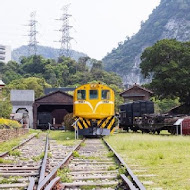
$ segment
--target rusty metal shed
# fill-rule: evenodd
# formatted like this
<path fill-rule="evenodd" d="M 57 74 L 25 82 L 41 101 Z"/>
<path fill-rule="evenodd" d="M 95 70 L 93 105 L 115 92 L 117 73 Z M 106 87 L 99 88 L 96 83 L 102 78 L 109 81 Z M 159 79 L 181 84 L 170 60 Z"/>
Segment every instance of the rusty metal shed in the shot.
<path fill-rule="evenodd" d="M 49 122 L 53 127 L 58 128 L 62 126 L 62 123 L 66 114 L 74 112 L 73 111 L 73 96 L 61 91 L 55 91 L 55 92 L 48 94 L 35 100 L 34 104 L 33 105 L 34 125 L 34 129 L 47 129 L 49 126 Z"/>

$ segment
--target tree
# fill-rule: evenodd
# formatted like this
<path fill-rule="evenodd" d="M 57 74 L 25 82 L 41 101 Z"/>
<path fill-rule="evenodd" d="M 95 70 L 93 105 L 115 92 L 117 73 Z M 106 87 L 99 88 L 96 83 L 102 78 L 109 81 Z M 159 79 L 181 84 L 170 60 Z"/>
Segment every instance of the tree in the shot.
<path fill-rule="evenodd" d="M 31 56 L 27 58 L 23 58 L 21 61 L 20 72 L 21 74 L 30 73 L 32 77 L 32 75 L 38 73 L 42 73 L 46 70 L 44 70 L 46 64 L 47 64 L 46 60 L 41 56 L 35 55 L 33 56 Z"/>
<path fill-rule="evenodd" d="M 5 93 L 0 92 L 0 119 L 1 117 L 6 118 L 10 119 L 8 118 L 10 118 L 10 114 L 12 111 L 12 106 L 9 99 L 7 98 L 3 95 Z M 4 88 L 2 91 L 4 92 Z"/>
<path fill-rule="evenodd" d="M 44 95 L 44 89 L 46 88 L 50 88 L 51 86 L 52 85 L 47 84 L 45 80 L 42 78 L 31 77 L 27 78 L 22 78 L 18 80 L 13 80 L 10 84 L 5 87 L 5 90 L 7 95 L 9 94 L 11 89 L 29 90 L 34 90 L 35 92 L 35 98 L 38 98 Z"/>
<path fill-rule="evenodd" d="M 179 42 L 174 39 L 169 40 L 163 40 L 159 41 L 153 46 L 146 49 L 143 53 L 141 57 L 142 62 L 140 66 L 142 70 L 142 74 L 143 74 L 145 78 L 152 76 L 152 81 L 149 86 L 157 95 L 161 99 L 165 98 L 169 98 L 174 99 L 179 97 L 180 102 L 190 105 L 190 42 Z"/>
<path fill-rule="evenodd" d="M 10 115 L 12 111 L 12 106 L 9 100 L 5 99 L 7 100 L 0 99 L 0 119 L 1 117 L 9 119 L 10 117 Z"/>
<path fill-rule="evenodd" d="M 80 58 L 79 58 L 77 66 L 77 71 L 84 72 L 84 71 L 88 71 L 87 65 L 87 61 L 91 58 L 87 57 L 82 57 Z"/>

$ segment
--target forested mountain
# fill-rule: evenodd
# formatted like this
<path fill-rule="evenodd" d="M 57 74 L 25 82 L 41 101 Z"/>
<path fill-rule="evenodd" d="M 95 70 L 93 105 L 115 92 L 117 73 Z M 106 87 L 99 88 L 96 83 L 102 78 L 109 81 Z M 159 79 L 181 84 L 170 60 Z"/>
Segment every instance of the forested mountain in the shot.
<path fill-rule="evenodd" d="M 156 9 L 155 8 L 147 21 L 141 23 L 141 28 L 138 33 L 130 38 L 128 38 L 115 49 L 110 53 L 103 59 L 104 65 L 107 71 L 112 71 L 117 72 L 120 76 L 121 74 L 124 84 L 131 84 L 135 82 L 138 83 L 144 83 L 146 82 L 143 78 L 140 73 L 139 65 L 141 61 L 140 58 L 143 51 L 148 47 L 152 45 L 159 40 L 164 39 L 170 39 L 174 38 L 180 41 L 190 41 L 190 0 L 161 0 L 160 5 Z"/>
<path fill-rule="evenodd" d="M 37 46 L 37 55 L 40 55 L 44 57 L 44 58 L 53 59 L 57 59 L 59 56 L 59 49 L 49 47 L 45 46 Z M 28 56 L 28 46 L 22 46 L 12 51 L 12 60 L 17 61 L 15 62 L 19 62 L 20 61 L 20 57 L 24 56 Z M 71 58 L 77 61 L 81 57 L 86 57 L 87 55 L 81 52 L 76 52 L 78 51 L 71 50 Z"/>

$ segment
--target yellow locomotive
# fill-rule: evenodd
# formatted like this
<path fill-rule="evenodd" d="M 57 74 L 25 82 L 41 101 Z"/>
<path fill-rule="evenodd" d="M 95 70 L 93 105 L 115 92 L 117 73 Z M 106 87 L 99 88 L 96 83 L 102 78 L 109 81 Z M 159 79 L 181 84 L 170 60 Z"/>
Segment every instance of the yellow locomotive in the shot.
<path fill-rule="evenodd" d="M 105 85 L 99 83 L 95 83 L 93 84 L 86 84 L 79 87 L 75 89 L 74 93 L 73 112 L 74 116 L 76 119 L 76 126 L 78 126 L 79 132 L 78 130 L 79 135 L 88 136 L 101 136 L 108 135 L 114 131 L 115 125 L 115 120 L 114 105 L 115 97 L 114 92 L 112 89 Z"/>

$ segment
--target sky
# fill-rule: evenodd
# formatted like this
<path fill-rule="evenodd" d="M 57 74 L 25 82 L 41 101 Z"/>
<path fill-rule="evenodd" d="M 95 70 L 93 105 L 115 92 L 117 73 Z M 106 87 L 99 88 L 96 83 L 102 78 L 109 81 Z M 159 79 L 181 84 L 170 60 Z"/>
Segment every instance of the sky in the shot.
<path fill-rule="evenodd" d="M 109 53 L 112 49 L 117 47 L 118 43 L 124 41 L 127 36 L 131 36 L 138 32 L 141 21 L 147 20 L 153 9 L 159 5 L 160 0 L 6 0 L 1 3 L 0 10 L 0 44 L 6 45 L 10 45 L 12 50 L 23 45 L 27 45 L 29 41 L 29 25 L 28 27 L 31 12 L 36 11 L 37 29 L 38 32 L 37 37 L 38 44 L 58 48 L 60 47 L 60 43 L 55 41 L 59 41 L 61 37 L 61 33 L 58 31 L 61 27 L 61 21 L 55 20 L 60 18 L 63 13 L 62 7 L 70 3 L 69 12 L 72 16 L 70 19 L 70 23 L 73 27 L 71 30 L 70 35 L 75 39 L 71 41 L 71 46 L 74 50 L 85 53 L 92 58 L 100 60 Z"/>

